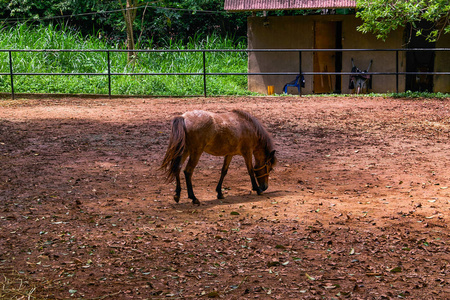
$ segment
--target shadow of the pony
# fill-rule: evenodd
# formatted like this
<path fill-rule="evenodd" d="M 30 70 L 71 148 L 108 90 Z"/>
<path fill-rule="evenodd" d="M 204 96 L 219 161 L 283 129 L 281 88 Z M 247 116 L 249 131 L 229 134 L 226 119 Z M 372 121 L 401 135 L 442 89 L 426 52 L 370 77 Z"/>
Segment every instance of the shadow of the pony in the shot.
<path fill-rule="evenodd" d="M 259 195 L 253 193 L 241 194 L 229 195 L 224 199 L 210 198 L 212 199 L 202 199 L 201 205 L 193 207 L 196 210 L 209 209 L 213 207 L 226 205 L 243 204 L 254 203 L 266 201 L 272 201 L 277 199 L 277 197 L 281 197 L 286 195 L 291 192 L 285 191 L 270 191 L 263 194 Z M 184 202 L 180 201 L 179 203 L 171 202 L 171 206 L 174 208 L 184 210 L 182 209 L 192 210 L 193 206 L 190 201 Z"/>

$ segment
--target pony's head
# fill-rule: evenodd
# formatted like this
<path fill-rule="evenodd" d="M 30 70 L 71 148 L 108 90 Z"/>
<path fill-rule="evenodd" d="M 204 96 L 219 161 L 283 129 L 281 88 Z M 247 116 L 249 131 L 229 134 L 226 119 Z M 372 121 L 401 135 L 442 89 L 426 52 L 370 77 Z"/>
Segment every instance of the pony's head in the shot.
<path fill-rule="evenodd" d="M 253 124 L 254 128 L 254 136 L 257 140 L 257 145 L 253 151 L 253 155 L 255 159 L 255 163 L 253 167 L 253 171 L 257 181 L 259 190 L 258 193 L 259 194 L 264 191 L 268 188 L 269 173 L 271 172 L 277 161 L 275 156 L 274 143 L 270 135 L 265 128 L 257 119 L 246 112 L 241 110 L 234 110 L 232 111 L 248 121 Z M 255 187 L 252 188 L 256 191 Z"/>
<path fill-rule="evenodd" d="M 257 157 L 255 154 L 255 162 L 254 171 L 259 187 L 262 191 L 264 191 L 268 188 L 269 174 L 270 173 L 277 162 L 277 160 L 275 156 L 275 149 L 268 154 L 269 155 L 264 155 L 264 157 Z"/>

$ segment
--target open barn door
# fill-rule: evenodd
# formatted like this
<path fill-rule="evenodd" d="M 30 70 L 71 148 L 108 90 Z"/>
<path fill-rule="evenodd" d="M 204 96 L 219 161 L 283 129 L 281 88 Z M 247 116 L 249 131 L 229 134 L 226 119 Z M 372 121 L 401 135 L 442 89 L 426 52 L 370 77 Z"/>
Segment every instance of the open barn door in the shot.
<path fill-rule="evenodd" d="M 314 24 L 314 48 L 319 49 L 342 49 L 342 22 L 322 21 L 316 21 Z M 314 61 L 313 72 L 340 72 L 342 68 L 342 52 L 330 52 L 314 52 Z M 340 93 L 341 89 L 341 75 L 314 75 L 314 93 L 330 93 L 335 92 Z"/>
<path fill-rule="evenodd" d="M 406 72 L 434 72 L 435 51 L 407 51 L 406 56 Z M 406 75 L 406 90 L 424 92 L 426 91 L 433 92 L 433 75 L 419 75 L 414 74 L 410 75 Z M 427 41 L 424 35 L 417 36 L 415 31 L 411 29 L 411 25 L 407 25 L 406 30 L 407 48 L 435 48 L 435 43 Z M 419 23 L 419 28 L 429 28 L 433 27 L 428 23 L 423 21 Z"/>

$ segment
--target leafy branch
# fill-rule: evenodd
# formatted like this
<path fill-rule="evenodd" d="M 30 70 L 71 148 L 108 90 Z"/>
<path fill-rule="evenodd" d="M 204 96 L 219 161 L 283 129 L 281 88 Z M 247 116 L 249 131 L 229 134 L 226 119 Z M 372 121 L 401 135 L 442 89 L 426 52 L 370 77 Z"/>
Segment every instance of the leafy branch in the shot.
<path fill-rule="evenodd" d="M 362 25 L 358 26 L 358 30 L 364 33 L 372 32 L 380 39 L 385 40 L 390 32 L 410 24 L 412 28 L 417 36 L 424 35 L 428 41 L 433 42 L 437 41 L 442 35 L 450 32 L 450 2 L 447 0 L 357 0 L 357 7 L 358 11 L 356 15 L 363 21 Z M 420 28 L 420 21 L 426 21 L 431 24 L 430 28 Z"/>

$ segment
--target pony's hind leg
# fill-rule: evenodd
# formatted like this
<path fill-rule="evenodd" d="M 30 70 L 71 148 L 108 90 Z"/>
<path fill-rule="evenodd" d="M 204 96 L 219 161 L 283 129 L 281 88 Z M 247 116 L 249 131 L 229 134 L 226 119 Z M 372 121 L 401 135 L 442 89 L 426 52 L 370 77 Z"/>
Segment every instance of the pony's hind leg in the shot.
<path fill-rule="evenodd" d="M 193 204 L 199 205 L 200 204 L 199 200 L 195 197 L 193 190 L 192 182 L 192 178 L 193 172 L 200 158 L 201 154 L 202 153 L 198 154 L 197 153 L 193 154 L 191 152 L 188 162 L 184 171 L 186 182 L 188 194 L 188 198 L 192 199 Z"/>
<path fill-rule="evenodd" d="M 226 175 L 230 164 L 232 159 L 232 156 L 225 156 L 223 166 L 221 171 L 221 175 L 220 179 L 216 188 L 217 196 L 218 199 L 224 199 L 224 196 L 222 192 L 222 186 L 224 178 Z"/>
<path fill-rule="evenodd" d="M 178 203 L 180 199 L 181 191 L 181 187 L 180 176 L 179 171 L 176 175 L 176 186 L 174 198 L 175 202 Z"/>
<path fill-rule="evenodd" d="M 178 203 L 180 199 L 181 191 L 182 190 L 181 185 L 180 174 L 182 166 L 188 155 L 187 153 L 183 153 L 183 154 L 180 158 L 179 156 L 180 162 L 179 167 L 175 175 L 176 182 L 176 186 L 174 198 L 175 202 Z"/>

